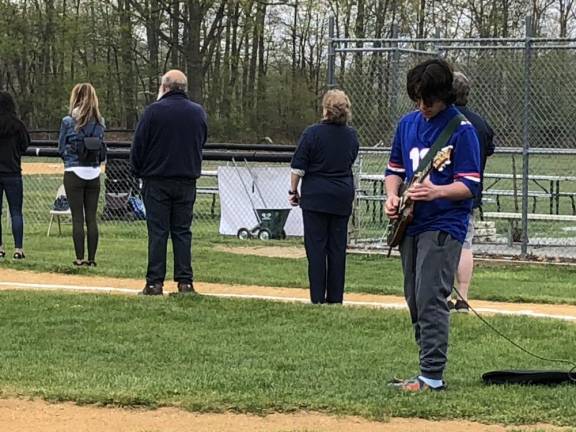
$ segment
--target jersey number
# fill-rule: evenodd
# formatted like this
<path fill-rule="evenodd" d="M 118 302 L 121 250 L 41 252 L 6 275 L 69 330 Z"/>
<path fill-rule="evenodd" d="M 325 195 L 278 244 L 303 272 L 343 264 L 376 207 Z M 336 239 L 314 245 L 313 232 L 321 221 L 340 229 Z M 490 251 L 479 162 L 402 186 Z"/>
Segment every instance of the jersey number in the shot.
<path fill-rule="evenodd" d="M 421 160 L 425 157 L 429 150 L 429 148 L 425 148 L 421 149 L 415 147 L 410 150 L 409 156 L 412 162 L 412 171 L 415 172 L 417 170 Z"/>

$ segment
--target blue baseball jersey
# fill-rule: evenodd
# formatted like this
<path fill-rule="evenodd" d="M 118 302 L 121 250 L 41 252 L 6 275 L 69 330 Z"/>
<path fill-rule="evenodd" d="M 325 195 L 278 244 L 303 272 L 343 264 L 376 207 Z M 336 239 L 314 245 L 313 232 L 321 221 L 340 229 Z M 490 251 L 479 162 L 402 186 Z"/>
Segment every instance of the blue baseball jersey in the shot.
<path fill-rule="evenodd" d="M 405 181 L 410 181 L 418 167 L 420 162 L 451 118 L 460 113 L 454 106 L 450 106 L 428 121 L 418 110 L 403 117 L 398 124 L 385 174 L 399 176 Z M 461 181 L 471 192 L 474 198 L 480 191 L 481 187 L 479 142 L 474 128 L 470 122 L 465 119 L 458 127 L 446 144 L 450 152 L 449 161 L 439 170 L 434 168 L 430 175 L 430 181 L 437 185 L 445 185 Z M 468 221 L 473 203 L 473 198 L 463 200 L 438 199 L 431 201 L 418 201 L 415 206 L 413 222 L 408 226 L 406 234 L 412 236 L 429 231 L 446 231 L 455 239 L 462 243 L 466 236 Z"/>

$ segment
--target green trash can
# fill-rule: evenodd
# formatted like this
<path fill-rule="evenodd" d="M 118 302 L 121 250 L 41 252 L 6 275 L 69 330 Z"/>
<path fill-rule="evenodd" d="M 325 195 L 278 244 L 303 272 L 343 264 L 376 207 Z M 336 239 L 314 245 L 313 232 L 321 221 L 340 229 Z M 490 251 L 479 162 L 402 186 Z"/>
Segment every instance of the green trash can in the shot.
<path fill-rule="evenodd" d="M 257 235 L 259 239 L 263 240 L 274 239 L 285 239 L 286 235 L 284 227 L 291 210 L 290 208 L 284 209 L 254 209 L 257 215 L 257 219 L 260 221 Z"/>

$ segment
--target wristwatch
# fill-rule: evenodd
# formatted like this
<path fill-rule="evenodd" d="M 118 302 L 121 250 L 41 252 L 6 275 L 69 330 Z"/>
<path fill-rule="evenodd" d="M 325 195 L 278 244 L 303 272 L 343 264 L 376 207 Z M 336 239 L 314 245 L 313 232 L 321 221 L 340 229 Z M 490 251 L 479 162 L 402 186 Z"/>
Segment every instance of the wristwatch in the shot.
<path fill-rule="evenodd" d="M 298 193 L 297 189 L 296 191 L 289 190 L 288 193 L 290 195 L 297 195 Z"/>

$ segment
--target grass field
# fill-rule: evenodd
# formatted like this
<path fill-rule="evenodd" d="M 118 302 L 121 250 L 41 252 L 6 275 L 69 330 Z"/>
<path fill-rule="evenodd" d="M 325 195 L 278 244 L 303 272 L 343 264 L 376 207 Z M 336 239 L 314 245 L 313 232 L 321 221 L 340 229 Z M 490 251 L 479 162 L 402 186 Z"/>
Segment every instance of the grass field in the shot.
<path fill-rule="evenodd" d="M 133 235 L 127 236 L 123 227 L 104 224 L 101 228 L 100 248 L 97 257 L 98 267 L 91 269 L 73 267 L 70 263 L 74 260 L 70 225 L 63 225 L 64 235 L 46 238 L 44 232 L 45 226 L 39 225 L 35 232 L 31 226 L 24 242 L 28 257 L 23 263 L 7 259 L 0 265 L 16 268 L 39 271 L 92 274 L 144 279 L 147 255 L 146 228 L 134 229 Z M 231 237 L 216 235 L 217 226 L 199 222 L 194 227 L 193 261 L 196 280 L 200 281 L 222 283 L 304 288 L 308 287 L 306 259 L 288 259 L 224 253 L 213 248 L 218 245 L 235 247 L 264 245 L 259 241 L 243 242 Z M 526 266 L 480 263 L 475 273 L 471 291 L 471 298 L 485 300 L 576 304 L 576 290 L 573 277 L 574 271 L 572 267 L 532 265 Z M 381 294 L 402 294 L 402 280 L 400 263 L 397 258 L 387 259 L 380 255 L 360 255 L 350 254 L 348 258 L 347 275 L 347 291 Z M 301 246 L 301 239 L 283 241 L 272 241 L 264 244 L 278 246 Z M 171 280 L 170 265 L 167 280 Z M 169 252 L 168 263 L 173 262 Z"/>
<path fill-rule="evenodd" d="M 528 424 L 542 422 L 568 426 L 576 424 L 576 394 L 573 386 L 545 387 L 483 386 L 479 375 L 488 370 L 515 368 L 564 368 L 533 359 L 509 346 L 471 316 L 454 316 L 447 376 L 449 391 L 438 394 L 406 395 L 394 392 L 384 384 L 394 376 L 411 376 L 417 372 L 417 353 L 407 313 L 382 310 L 271 303 L 251 300 L 228 300 L 204 297 L 160 299 L 34 292 L 0 292 L 0 396 L 41 397 L 49 400 L 129 406 L 179 406 L 192 411 L 288 412 L 310 410 L 383 419 L 389 416 L 476 420 L 487 423 Z M 26 261 L 3 260 L 0 266 L 35 271 L 144 279 L 147 254 L 146 232 L 143 223 L 102 223 L 97 268 L 72 267 L 73 253 L 70 224 L 63 225 L 63 235 L 46 238 L 47 210 L 36 223 L 27 219 L 25 245 Z M 196 281 L 297 288 L 307 288 L 307 260 L 232 254 L 216 250 L 215 246 L 239 247 L 264 245 L 258 241 L 245 242 L 218 235 L 218 219 L 209 216 L 209 197 L 200 198 L 194 228 L 193 258 Z M 480 263 L 476 268 L 470 298 L 501 301 L 576 304 L 574 267 Z M 489 317 L 490 322 L 533 351 L 555 358 L 573 358 L 576 329 L 573 323 L 525 318 Z M 402 274 L 398 258 L 350 254 L 347 267 L 347 292 L 402 295 Z M 60 177 L 38 176 L 33 180 L 41 186 L 28 205 L 48 207 L 53 201 L 40 191 L 58 188 Z M 302 246 L 302 239 L 267 242 L 266 246 Z M 171 279 L 170 251 L 167 280 Z"/>
<path fill-rule="evenodd" d="M 5 396 L 34 396 L 56 401 L 69 400 L 84 403 L 155 406 L 173 405 L 196 411 L 286 412 L 311 410 L 381 419 L 390 416 L 477 420 L 490 423 L 525 424 L 540 422 L 568 425 L 576 424 L 576 395 L 572 386 L 527 388 L 521 387 L 486 387 L 480 382 L 481 373 L 493 369 L 563 367 L 533 360 L 499 339 L 473 317 L 456 316 L 453 320 L 449 366 L 446 377 L 450 387 L 446 393 L 414 396 L 395 393 L 384 385 L 392 376 L 410 376 L 417 372 L 417 354 L 407 313 L 355 308 L 327 307 L 207 298 L 163 299 L 33 292 L 0 292 L 0 395 Z M 5 259 L 0 265 L 17 269 L 88 275 L 102 275 L 144 279 L 147 249 L 144 227 L 135 236 L 126 236 L 122 226 L 103 224 L 96 269 L 72 267 L 73 251 L 69 225 L 64 226 L 64 235 L 45 238 L 45 225 L 30 225 L 26 240 L 27 260 L 20 262 Z M 244 242 L 216 234 L 217 224 L 197 223 L 194 227 L 194 268 L 197 281 L 307 288 L 306 260 L 231 254 L 215 250 L 215 246 L 258 246 L 262 241 Z M 576 304 L 572 267 L 479 264 L 470 296 L 475 299 Z M 496 317 L 488 319 L 516 340 L 549 357 L 571 358 L 576 337 L 576 326 L 560 321 Z M 349 254 L 347 291 L 401 295 L 402 277 L 398 258 Z M 301 239 L 265 243 L 274 246 L 301 246 Z"/>
<path fill-rule="evenodd" d="M 165 299 L 45 293 L 0 292 L 0 392 L 4 397 L 16 395 L 39 396 L 53 401 L 71 400 L 83 403 L 156 406 L 177 405 L 193 411 L 232 411 L 255 412 L 311 410 L 342 414 L 354 414 L 379 419 L 394 416 L 439 419 L 470 419 L 493 423 L 533 424 L 539 422 L 567 425 L 576 424 L 576 394 L 573 386 L 546 387 L 484 386 L 479 375 L 488 370 L 517 367 L 547 367 L 551 365 L 529 359 L 498 339 L 476 319 L 458 316 L 453 319 L 449 368 L 446 377 L 450 387 L 447 392 L 417 395 L 400 394 L 386 387 L 385 382 L 395 375 L 409 376 L 417 372 L 417 354 L 407 314 L 389 311 L 205 298 Z M 567 323 L 523 318 L 491 318 L 491 322 L 533 349 L 553 357 L 572 357 L 576 326 Z"/>

